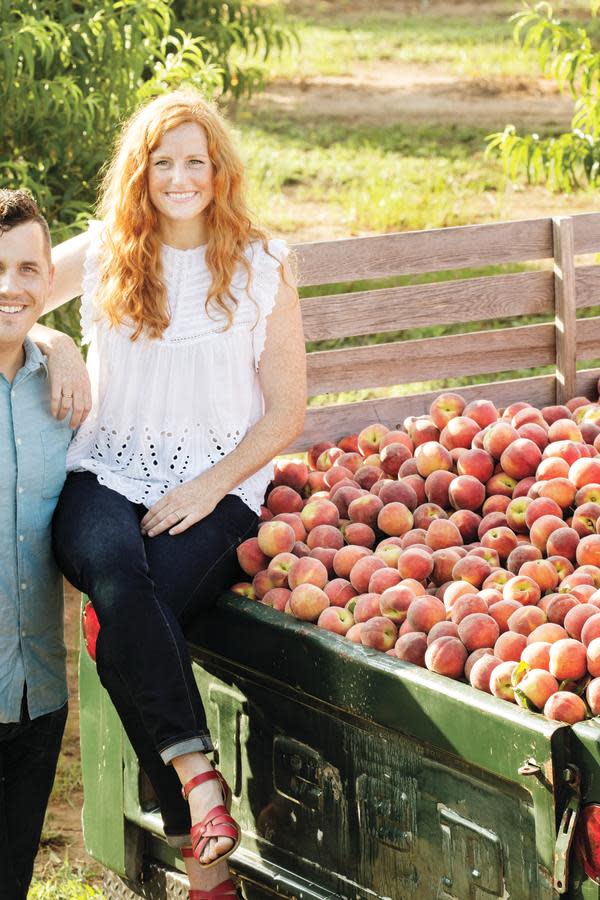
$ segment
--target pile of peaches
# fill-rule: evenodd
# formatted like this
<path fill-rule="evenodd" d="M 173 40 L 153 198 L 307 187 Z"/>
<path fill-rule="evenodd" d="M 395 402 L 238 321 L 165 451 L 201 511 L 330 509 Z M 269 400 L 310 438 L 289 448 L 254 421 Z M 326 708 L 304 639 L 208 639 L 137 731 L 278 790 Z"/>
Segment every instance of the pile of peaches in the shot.
<path fill-rule="evenodd" d="M 600 712 L 600 404 L 578 396 L 563 406 L 537 407 L 522 401 L 501 410 L 484 398 L 467 403 L 458 393 L 446 392 L 435 398 L 427 415 L 409 418 L 393 430 L 378 422 L 334 444 L 326 440 L 313 446 L 303 459 L 279 459 L 263 508 L 258 535 L 241 543 L 237 559 L 250 580 L 233 585 L 233 591 L 369 648 L 454 679 L 465 679 L 475 688 L 571 725 Z"/>

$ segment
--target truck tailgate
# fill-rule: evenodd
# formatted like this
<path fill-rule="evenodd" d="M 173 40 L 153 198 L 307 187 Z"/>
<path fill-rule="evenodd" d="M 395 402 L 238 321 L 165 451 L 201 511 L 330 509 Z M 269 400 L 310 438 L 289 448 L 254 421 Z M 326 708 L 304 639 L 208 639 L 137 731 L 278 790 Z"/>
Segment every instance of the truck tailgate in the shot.
<path fill-rule="evenodd" d="M 557 818 L 564 802 L 562 773 L 566 765 L 570 729 L 454 681 L 349 642 L 232 594 L 223 597 L 214 612 L 200 622 L 192 648 L 201 690 L 208 702 L 211 728 L 218 745 L 218 760 L 234 791 L 234 812 L 244 827 L 244 851 L 297 874 L 321 889 L 315 896 L 418 898 L 551 898 Z M 531 761 L 532 774 L 519 774 L 519 769 Z"/>

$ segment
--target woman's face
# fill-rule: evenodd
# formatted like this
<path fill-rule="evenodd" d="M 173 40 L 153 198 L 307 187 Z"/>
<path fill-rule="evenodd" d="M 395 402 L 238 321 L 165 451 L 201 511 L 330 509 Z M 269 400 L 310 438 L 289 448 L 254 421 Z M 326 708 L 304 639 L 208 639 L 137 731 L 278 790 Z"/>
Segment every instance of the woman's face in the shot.
<path fill-rule="evenodd" d="M 160 143 L 150 155 L 148 174 L 149 196 L 160 217 L 170 223 L 194 222 L 200 218 L 213 199 L 213 165 L 209 157 L 206 134 L 198 123 L 190 122 L 177 126 L 165 133 Z"/>

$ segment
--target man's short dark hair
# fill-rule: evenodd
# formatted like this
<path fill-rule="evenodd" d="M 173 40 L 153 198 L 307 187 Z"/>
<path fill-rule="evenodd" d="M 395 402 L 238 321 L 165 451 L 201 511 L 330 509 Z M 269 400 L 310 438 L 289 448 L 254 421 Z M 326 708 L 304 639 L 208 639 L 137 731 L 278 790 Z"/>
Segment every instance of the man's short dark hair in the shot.
<path fill-rule="evenodd" d="M 42 230 L 49 259 L 51 252 L 51 239 L 48 225 L 36 202 L 26 190 L 18 190 L 0 189 L 0 236 L 18 225 L 30 222 L 38 223 Z"/>

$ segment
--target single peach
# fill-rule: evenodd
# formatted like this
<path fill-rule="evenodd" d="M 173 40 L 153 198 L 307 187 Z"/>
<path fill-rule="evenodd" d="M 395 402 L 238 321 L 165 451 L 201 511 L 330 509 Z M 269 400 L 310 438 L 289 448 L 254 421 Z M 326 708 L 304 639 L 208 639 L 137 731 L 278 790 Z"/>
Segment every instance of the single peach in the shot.
<path fill-rule="evenodd" d="M 322 562 L 317 559 L 308 556 L 296 559 L 289 569 L 287 577 L 289 586 L 292 591 L 301 584 L 312 584 L 323 590 L 329 579 L 326 566 Z"/>
<path fill-rule="evenodd" d="M 512 675 L 517 666 L 517 662 L 512 660 L 503 660 L 501 663 L 493 668 L 490 673 L 490 692 L 496 697 L 511 702 L 515 702 L 514 690 L 512 684 Z"/>
<path fill-rule="evenodd" d="M 356 597 L 358 593 L 348 580 L 341 578 L 335 578 L 328 582 L 323 589 L 329 599 L 331 606 L 344 607 L 351 598 Z"/>
<path fill-rule="evenodd" d="M 511 614 L 508 620 L 508 630 L 524 635 L 526 638 L 536 628 L 543 624 L 547 621 L 547 617 L 543 610 L 536 606 L 522 606 Z"/>
<path fill-rule="evenodd" d="M 547 622 L 534 629 L 530 634 L 527 639 L 528 644 L 540 641 L 554 643 L 568 637 L 567 633 L 563 627 L 557 624 Z"/>
<path fill-rule="evenodd" d="M 398 585 L 388 588 L 381 593 L 379 600 L 380 614 L 389 618 L 398 625 L 405 621 L 409 607 L 416 599 L 414 592 L 407 587 L 402 585 Z"/>
<path fill-rule="evenodd" d="M 291 613 L 297 618 L 305 621 L 316 622 L 323 610 L 329 606 L 329 600 L 325 592 L 315 585 L 310 583 L 302 583 L 292 591 L 289 601 Z"/>
<path fill-rule="evenodd" d="M 600 678 L 593 678 L 589 683 L 586 689 L 586 699 L 591 712 L 594 717 L 600 715 Z"/>
<path fill-rule="evenodd" d="M 350 611 L 340 607 L 330 606 L 321 613 L 317 621 L 317 625 L 324 629 L 340 635 L 345 636 L 354 623 L 353 617 Z"/>
<path fill-rule="evenodd" d="M 552 644 L 550 651 L 550 659 L 549 670 L 558 680 L 577 680 L 585 675 L 587 668 L 586 647 L 582 642 L 569 638 L 559 640 Z"/>
<path fill-rule="evenodd" d="M 364 593 L 358 595 L 347 603 L 346 608 L 350 608 L 353 613 L 355 622 L 360 623 L 366 622 L 370 619 L 381 615 L 380 608 L 380 595 L 372 593 Z"/>
<path fill-rule="evenodd" d="M 503 661 L 520 661 L 522 653 L 527 643 L 527 638 L 523 635 L 509 630 L 500 634 L 494 646 L 494 655 L 499 659 Z"/>
<path fill-rule="evenodd" d="M 521 661 L 525 662 L 532 668 L 549 670 L 550 655 L 551 643 L 542 641 L 536 641 L 526 646 L 521 653 Z"/>
<path fill-rule="evenodd" d="M 467 677 L 472 687 L 491 694 L 490 682 L 492 673 L 502 662 L 492 654 L 486 653 L 476 660 L 472 666 Z M 466 664 L 465 666 L 465 675 L 466 673 Z"/>
<path fill-rule="evenodd" d="M 559 686 L 557 680 L 550 672 L 545 669 L 533 668 L 526 672 L 515 688 L 516 701 L 525 706 L 533 705 L 538 710 L 543 709 L 549 698 L 558 691 Z"/>
<path fill-rule="evenodd" d="M 446 612 L 443 602 L 436 598 L 431 596 L 422 596 L 417 598 L 409 605 L 406 618 L 412 628 L 416 631 L 427 633 L 437 623 L 445 620 Z"/>
<path fill-rule="evenodd" d="M 461 641 L 457 638 L 449 636 L 438 638 L 428 646 L 425 655 L 425 665 L 429 670 L 448 677 L 457 679 L 462 675 L 467 656 L 467 652 Z"/>
<path fill-rule="evenodd" d="M 395 644 L 396 656 L 403 661 L 412 663 L 421 667 L 425 667 L 425 656 L 427 649 L 427 636 L 423 633 L 413 632 L 399 636 Z"/>
<path fill-rule="evenodd" d="M 376 616 L 365 622 L 361 632 L 361 641 L 364 646 L 383 651 L 386 651 L 395 646 L 397 639 L 397 631 L 396 627 L 390 619 L 386 617 Z"/>
<path fill-rule="evenodd" d="M 433 625 L 433 626 L 429 631 L 427 637 L 427 646 L 439 637 L 447 636 L 458 637 L 458 626 L 454 623 L 450 621 L 440 621 Z"/>
<path fill-rule="evenodd" d="M 570 724 L 575 724 L 585 719 L 587 713 L 585 705 L 582 699 L 574 693 L 567 691 L 558 691 L 550 696 L 544 707 L 543 712 L 546 718 Z"/>
<path fill-rule="evenodd" d="M 588 618 L 584 623 L 581 629 L 581 642 L 587 647 L 593 639 L 600 637 L 600 613 L 596 613 Z"/>
<path fill-rule="evenodd" d="M 468 651 L 471 652 L 477 649 L 487 647 L 493 647 L 500 633 L 498 625 L 494 618 L 487 614 L 476 613 L 465 616 L 458 625 L 459 636 Z"/>
<path fill-rule="evenodd" d="M 418 581 L 422 581 L 428 577 L 432 573 L 434 565 L 433 557 L 431 553 L 416 546 L 412 546 L 402 550 L 397 563 L 398 571 L 402 578 L 412 578 Z"/>

